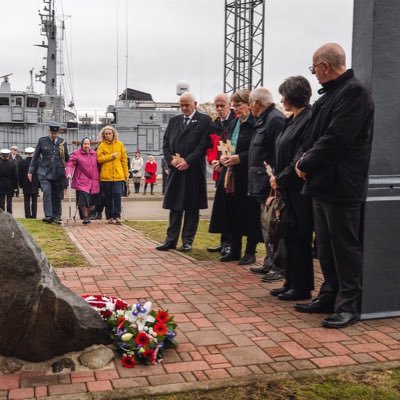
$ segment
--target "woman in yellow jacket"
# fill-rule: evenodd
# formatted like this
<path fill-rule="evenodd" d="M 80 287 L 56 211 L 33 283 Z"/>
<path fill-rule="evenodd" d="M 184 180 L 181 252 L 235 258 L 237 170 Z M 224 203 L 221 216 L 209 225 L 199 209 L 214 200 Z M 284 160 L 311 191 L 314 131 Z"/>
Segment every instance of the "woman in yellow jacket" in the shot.
<path fill-rule="evenodd" d="M 123 183 L 128 181 L 128 163 L 126 150 L 123 143 L 118 140 L 118 133 L 112 126 L 106 126 L 100 131 L 100 135 L 101 142 L 97 150 L 97 160 L 101 167 L 100 174 L 100 180 L 101 190 L 103 194 L 106 209 L 106 213 L 109 223 L 114 223 L 121 224 L 121 198 L 123 187 Z"/>

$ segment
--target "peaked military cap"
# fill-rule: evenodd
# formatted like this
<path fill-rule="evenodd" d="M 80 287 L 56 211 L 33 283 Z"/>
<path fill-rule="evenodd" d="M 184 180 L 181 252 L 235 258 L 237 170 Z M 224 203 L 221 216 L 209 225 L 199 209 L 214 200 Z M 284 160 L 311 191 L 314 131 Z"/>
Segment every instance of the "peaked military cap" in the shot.
<path fill-rule="evenodd" d="M 54 121 L 49 121 L 48 124 L 50 131 L 55 132 L 59 132 L 61 125 L 61 123 Z"/>

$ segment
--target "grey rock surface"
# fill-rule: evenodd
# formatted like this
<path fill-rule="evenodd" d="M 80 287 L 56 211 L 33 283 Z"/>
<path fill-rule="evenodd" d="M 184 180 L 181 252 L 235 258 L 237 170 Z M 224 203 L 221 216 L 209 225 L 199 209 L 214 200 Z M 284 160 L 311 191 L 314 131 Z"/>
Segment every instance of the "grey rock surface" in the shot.
<path fill-rule="evenodd" d="M 47 360 L 59 355 L 74 351 L 78 351 L 95 344 L 106 344 L 110 342 L 109 334 L 106 326 L 98 313 L 84 300 L 62 284 L 43 253 L 23 226 L 16 221 L 13 216 L 0 210 L 0 255 L 1 259 L 0 274 L 0 355 L 19 358 L 24 360 L 37 362 Z M 59 243 L 61 248 L 64 243 Z"/>
<path fill-rule="evenodd" d="M 20 360 L 16 358 L 10 357 L 0 357 L 0 371 L 4 374 L 12 374 L 18 372 L 22 369 L 23 365 L 23 361 Z"/>
<path fill-rule="evenodd" d="M 79 362 L 83 365 L 91 369 L 98 369 L 103 367 L 110 363 L 114 358 L 114 353 L 111 349 L 104 346 L 82 353 L 78 358 Z"/>

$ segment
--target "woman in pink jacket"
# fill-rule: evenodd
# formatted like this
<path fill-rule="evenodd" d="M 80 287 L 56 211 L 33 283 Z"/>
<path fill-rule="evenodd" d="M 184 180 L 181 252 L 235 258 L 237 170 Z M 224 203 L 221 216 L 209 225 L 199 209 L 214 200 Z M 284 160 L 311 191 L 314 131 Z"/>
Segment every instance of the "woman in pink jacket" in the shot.
<path fill-rule="evenodd" d="M 90 213 L 89 210 L 95 203 L 95 194 L 99 193 L 100 188 L 99 177 L 99 173 L 97 161 L 97 155 L 95 151 L 91 149 L 91 143 L 90 138 L 86 137 L 81 140 L 81 146 L 71 154 L 68 162 L 66 166 L 66 175 L 68 179 L 72 179 L 72 188 L 76 189 L 77 200 L 77 204 L 80 209 L 84 225 L 88 224 L 91 222 L 89 218 Z"/>

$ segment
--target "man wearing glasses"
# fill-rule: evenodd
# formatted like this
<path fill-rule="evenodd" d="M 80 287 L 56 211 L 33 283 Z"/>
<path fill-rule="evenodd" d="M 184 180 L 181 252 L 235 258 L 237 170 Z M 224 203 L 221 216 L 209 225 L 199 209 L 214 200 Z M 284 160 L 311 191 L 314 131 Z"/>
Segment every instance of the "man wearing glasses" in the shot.
<path fill-rule="evenodd" d="M 317 78 L 322 87 L 318 92 L 322 95 L 314 104 L 307 135 L 309 142 L 305 147 L 305 152 L 296 165 L 296 173 L 306 181 L 303 190 L 305 195 L 312 196 L 315 227 L 319 258 L 324 278 L 319 294 L 312 302 L 305 304 L 296 304 L 295 309 L 300 312 L 315 313 L 334 313 L 322 321 L 323 326 L 331 328 L 342 328 L 359 321 L 361 301 L 361 284 L 363 253 L 362 248 L 362 228 L 363 210 L 366 197 L 373 128 L 374 105 L 371 95 L 364 85 L 355 77 L 352 69 L 346 69 L 345 60 L 346 56 L 342 47 L 335 43 L 328 43 L 319 48 L 313 55 L 313 64 L 309 69 Z"/>

